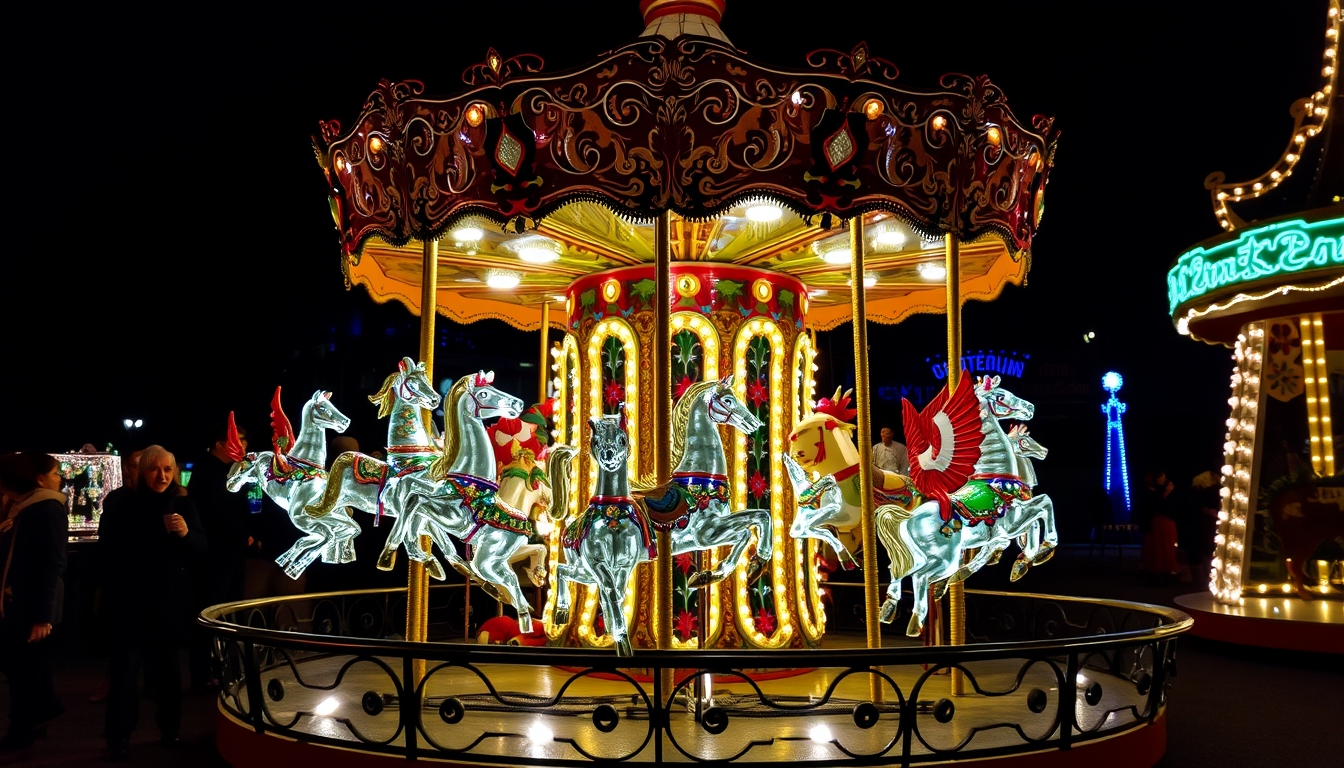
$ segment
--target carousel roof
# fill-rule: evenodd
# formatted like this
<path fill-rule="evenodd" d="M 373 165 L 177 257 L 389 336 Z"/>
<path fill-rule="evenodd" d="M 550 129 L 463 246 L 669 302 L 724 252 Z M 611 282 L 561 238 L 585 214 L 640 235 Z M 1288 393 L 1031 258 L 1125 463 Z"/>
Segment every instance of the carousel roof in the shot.
<path fill-rule="evenodd" d="M 493 316 L 525 329 L 540 327 L 542 305 L 562 295 L 573 280 L 595 271 L 654 262 L 652 220 L 670 211 L 673 259 L 753 266 L 789 274 L 805 282 L 811 298 L 808 325 L 825 330 L 849 319 L 848 233 L 837 224 L 859 215 L 867 222 L 866 274 L 868 319 L 894 323 L 915 312 L 943 312 L 942 235 L 952 233 L 962 240 L 962 296 L 987 300 L 1024 279 L 1057 136 L 1048 117 L 1019 122 L 989 78 L 947 75 L 932 89 L 898 87 L 896 67 L 866 50 L 813 52 L 802 70 L 762 66 L 736 50 L 719 29 L 720 0 L 644 1 L 646 35 L 574 71 L 544 75 L 541 58 L 529 55 L 505 59 L 493 50 L 462 75 L 468 90 L 445 98 L 427 98 L 421 82 L 381 83 L 349 130 L 326 121 L 314 147 L 327 178 L 348 283 L 365 286 L 378 301 L 398 300 L 419 312 L 423 240 L 439 240 L 438 311 L 462 323 Z"/>

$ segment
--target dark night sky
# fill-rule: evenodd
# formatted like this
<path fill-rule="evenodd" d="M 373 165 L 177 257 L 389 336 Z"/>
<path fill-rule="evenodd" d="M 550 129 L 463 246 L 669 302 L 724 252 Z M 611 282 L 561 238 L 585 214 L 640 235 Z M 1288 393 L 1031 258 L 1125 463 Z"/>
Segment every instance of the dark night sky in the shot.
<path fill-rule="evenodd" d="M 343 290 L 337 241 L 309 141 L 320 119 L 351 120 L 380 78 L 423 80 L 430 95 L 457 92 L 462 70 L 495 46 L 503 55 L 540 52 L 551 71 L 576 65 L 640 33 L 637 0 L 597 3 L 375 4 L 282 18 L 265 9 L 203 18 L 201 7 L 178 17 L 101 6 L 86 15 L 30 20 L 21 33 L 31 44 L 7 51 L 8 242 L 0 263 L 0 306 L 7 330 L 0 353 L 0 449 L 63 450 L 87 441 L 124 443 L 123 415 L 146 418 L 145 439 L 193 454 L 232 407 L 261 432 L 271 388 L 285 383 L 291 416 L 314 387 L 337 389 L 336 400 L 370 435 L 381 434 L 358 388 L 416 350 L 415 319 L 398 306 L 376 306 L 362 289 Z M 877 3 L 834 0 L 810 5 L 730 0 L 723 28 L 735 44 L 765 62 L 798 67 L 815 47 L 849 48 L 861 40 L 901 69 L 901 83 L 931 87 L 942 72 L 989 73 L 1020 117 L 1052 113 L 1063 135 L 1028 285 L 965 312 L 966 346 L 1014 347 L 1093 368 L 1111 366 L 1125 374 L 1133 450 L 1153 460 L 1206 464 L 1218 457 L 1226 409 L 1228 353 L 1176 335 L 1165 312 L 1165 271 L 1183 249 L 1217 232 L 1202 180 L 1212 170 L 1238 177 L 1258 175 L 1276 159 L 1290 137 L 1289 105 L 1318 88 L 1326 0 L 1198 3 Z M 891 379 L 900 361 L 944 351 L 940 317 L 871 329 L 873 384 Z M 1037 437 L 1057 450 L 1097 456 L 1102 438 L 1100 382 L 1088 381 L 1095 396 L 1068 430 Z M 482 350 L 518 345 L 495 365 L 533 359 L 536 341 L 494 320 L 463 328 L 458 342 Z M 456 349 L 440 353 L 439 376 L 458 376 L 482 358 Z M 848 325 L 829 337 L 838 350 L 851 344 Z M 517 372 L 523 396 L 533 393 L 532 372 Z M 364 336 L 345 338 L 357 314 Z M 827 367 L 821 386 L 844 377 Z M 1081 344 L 1086 330 L 1096 331 L 1097 344 Z"/>

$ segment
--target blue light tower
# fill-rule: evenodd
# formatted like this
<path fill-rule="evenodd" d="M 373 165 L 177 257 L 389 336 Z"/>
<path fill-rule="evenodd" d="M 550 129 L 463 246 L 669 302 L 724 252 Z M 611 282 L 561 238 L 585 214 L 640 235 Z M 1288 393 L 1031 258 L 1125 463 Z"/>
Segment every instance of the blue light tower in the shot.
<path fill-rule="evenodd" d="M 1107 420 L 1105 488 L 1112 501 L 1112 507 L 1116 515 L 1116 523 L 1128 524 L 1131 507 L 1131 500 L 1122 418 L 1127 408 L 1126 404 L 1119 401 L 1116 395 L 1123 385 L 1123 376 L 1111 370 L 1102 377 L 1102 386 L 1110 395 L 1108 401 L 1100 407 Z"/>

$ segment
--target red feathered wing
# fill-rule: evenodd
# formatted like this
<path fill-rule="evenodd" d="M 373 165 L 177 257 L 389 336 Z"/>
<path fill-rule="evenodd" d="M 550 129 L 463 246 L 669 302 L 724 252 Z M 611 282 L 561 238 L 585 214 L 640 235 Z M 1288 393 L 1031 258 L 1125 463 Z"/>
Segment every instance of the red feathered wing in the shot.
<path fill-rule="evenodd" d="M 235 419 L 235 415 L 232 410 L 228 416 L 226 447 L 226 454 L 234 462 L 242 461 L 245 457 L 245 452 L 241 444 L 241 439 L 238 432 Z"/>
<path fill-rule="evenodd" d="M 970 377 L 963 377 L 956 391 L 949 396 L 946 385 L 921 413 L 907 400 L 903 400 L 904 429 L 910 457 L 911 476 L 915 486 L 926 497 L 938 500 L 943 520 L 950 519 L 951 509 L 947 496 L 967 483 L 981 454 L 982 435 L 979 402 L 974 392 L 974 383 Z"/>
<path fill-rule="evenodd" d="M 290 466 L 285 457 L 295 444 L 296 440 L 291 423 L 283 411 L 281 403 L 281 387 L 277 386 L 271 402 L 271 425 L 273 432 L 273 442 L 275 461 L 282 471 L 289 471 Z"/>

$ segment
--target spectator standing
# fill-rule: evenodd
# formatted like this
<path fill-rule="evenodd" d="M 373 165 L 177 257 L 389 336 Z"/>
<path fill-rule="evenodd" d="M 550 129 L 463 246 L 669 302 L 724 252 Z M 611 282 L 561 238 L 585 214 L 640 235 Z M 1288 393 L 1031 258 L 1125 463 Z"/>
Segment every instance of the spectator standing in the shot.
<path fill-rule="evenodd" d="M 1144 535 L 1140 568 L 1153 580 L 1164 581 L 1174 578 L 1178 574 L 1176 513 L 1174 509 L 1177 500 L 1173 497 L 1174 483 L 1169 480 L 1165 471 L 1157 471 L 1145 476 L 1145 486 L 1136 505 L 1136 516 Z"/>
<path fill-rule="evenodd" d="M 908 477 L 910 468 L 907 449 L 905 445 L 895 440 L 893 428 L 883 427 L 880 431 L 880 442 L 873 446 L 872 455 L 873 463 L 877 468 L 903 475 Z"/>
<path fill-rule="evenodd" d="M 156 719 L 164 746 L 180 745 L 181 703 L 180 647 L 198 604 L 195 592 L 194 565 L 207 554 L 208 540 L 194 505 L 177 483 L 176 458 L 160 446 L 149 446 L 140 457 L 138 486 L 133 493 L 107 505 L 99 527 L 108 614 L 110 655 L 109 664 L 110 687 L 105 721 L 109 760 L 121 760 L 129 757 L 129 738 L 138 721 L 139 697 L 136 687 L 136 671 L 141 663 L 154 665 L 154 696 L 157 706 Z"/>
<path fill-rule="evenodd" d="M 52 678 L 50 633 L 61 618 L 68 525 L 66 496 L 60 490 L 62 479 L 57 461 L 44 453 L 9 454 L 0 459 L 0 495 L 4 498 L 5 513 L 0 522 L 0 627 L 0 669 L 9 680 L 9 730 L 0 742 L 0 754 L 12 754 L 29 748 L 44 725 L 64 712 L 64 707 L 56 697 Z"/>

